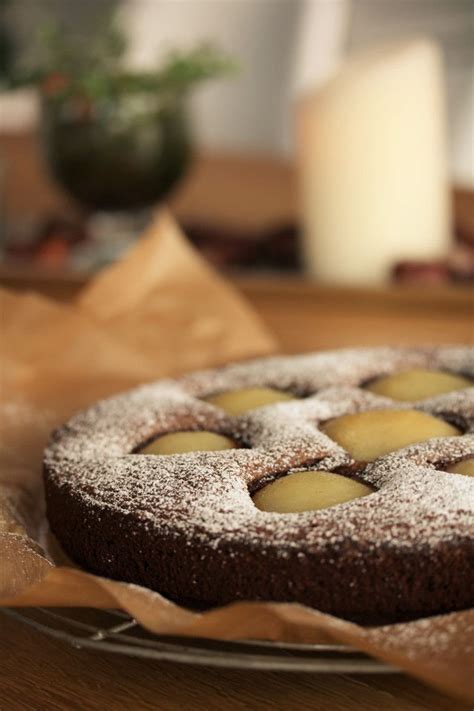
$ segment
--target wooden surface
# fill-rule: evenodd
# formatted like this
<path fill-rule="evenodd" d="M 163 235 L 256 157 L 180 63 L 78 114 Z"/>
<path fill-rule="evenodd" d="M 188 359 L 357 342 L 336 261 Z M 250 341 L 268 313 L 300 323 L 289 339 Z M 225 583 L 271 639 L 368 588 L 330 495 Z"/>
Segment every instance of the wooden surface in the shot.
<path fill-rule="evenodd" d="M 251 302 L 279 340 L 285 353 L 355 345 L 394 345 L 464 343 L 474 343 L 474 290 L 466 287 L 436 287 L 424 288 L 390 287 L 378 289 L 363 289 L 317 285 L 303 279 L 275 277 L 243 277 L 233 276 L 234 283 Z M 0 268 L 0 284 L 21 290 L 36 289 L 48 296 L 65 300 L 72 298 L 86 282 L 86 277 L 79 275 L 40 277 L 32 271 L 4 269 Z"/>
<path fill-rule="evenodd" d="M 442 288 L 425 290 L 390 287 L 377 290 L 319 286 L 295 280 L 261 280 L 239 279 L 236 284 L 250 300 L 269 327 L 278 337 L 284 351 L 290 353 L 318 349 L 350 346 L 467 343 L 474 343 L 474 292 L 468 289 Z"/>
<path fill-rule="evenodd" d="M 370 676 L 322 675 L 216 670 L 134 659 L 111 654 L 100 654 L 71 648 L 62 643 L 48 638 L 4 617 L 0 614 L 0 707 L 2 711 L 112 710 L 135 711 L 149 710 L 168 711 L 292 711 L 298 709 L 312 711 L 468 711 L 469 706 L 449 699 L 403 676 Z"/>
<path fill-rule="evenodd" d="M 215 670 L 146 661 L 76 650 L 0 616 L 0 711 L 75 709 L 149 709 L 194 711 L 232 709 L 260 710 L 367 711 L 468 711 L 469 706 L 447 698 L 404 676 L 365 676 L 292 674 Z M 380 291 L 317 287 L 297 281 L 247 278 L 235 280 L 281 340 L 283 349 L 290 352 L 342 345 L 431 341 L 436 343 L 472 341 L 472 293 L 462 289 L 441 289 L 426 291 L 388 289 Z M 33 288 L 65 300 L 74 295 L 82 285 L 84 279 L 36 279 L 31 274 L 0 273 L 0 282 L 21 290 Z"/>

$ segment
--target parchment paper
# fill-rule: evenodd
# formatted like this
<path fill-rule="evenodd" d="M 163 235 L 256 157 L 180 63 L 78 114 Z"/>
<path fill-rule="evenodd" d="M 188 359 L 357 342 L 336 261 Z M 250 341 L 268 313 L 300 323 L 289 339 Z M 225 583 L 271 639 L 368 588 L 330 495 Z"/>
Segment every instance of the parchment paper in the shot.
<path fill-rule="evenodd" d="M 348 644 L 395 665 L 439 689 L 466 700 L 473 700 L 474 610 L 383 627 L 365 628 L 296 604 L 242 602 L 200 613 L 184 609 L 148 589 L 101 578 L 59 563 L 53 547 L 47 545 L 41 474 L 42 453 L 51 429 L 96 400 L 145 381 L 243 358 L 269 354 L 277 350 L 275 341 L 246 302 L 194 252 L 169 214 L 163 210 L 124 260 L 103 271 L 72 304 L 58 304 L 39 295 L 1 291 L 2 339 L 1 369 L 0 498 L 0 604 L 7 606 L 83 606 L 124 609 L 152 632 L 228 639 L 249 638 L 306 642 L 329 640 Z"/>

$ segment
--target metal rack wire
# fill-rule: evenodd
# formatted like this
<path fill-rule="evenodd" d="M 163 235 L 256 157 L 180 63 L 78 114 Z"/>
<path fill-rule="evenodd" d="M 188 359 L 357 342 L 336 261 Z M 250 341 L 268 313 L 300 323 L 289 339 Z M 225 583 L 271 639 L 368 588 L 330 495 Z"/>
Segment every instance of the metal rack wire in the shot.
<path fill-rule="evenodd" d="M 94 610 L 82 608 L 38 608 L 5 609 L 1 611 L 10 617 L 30 626 L 42 633 L 63 641 L 79 649 L 118 653 L 140 658 L 205 666 L 253 670 L 307 672 L 318 673 L 397 673 L 397 669 L 349 647 L 333 644 L 296 644 L 260 641 L 223 641 L 197 638 L 162 636 L 153 635 L 140 626 L 133 618 L 117 610 Z"/>

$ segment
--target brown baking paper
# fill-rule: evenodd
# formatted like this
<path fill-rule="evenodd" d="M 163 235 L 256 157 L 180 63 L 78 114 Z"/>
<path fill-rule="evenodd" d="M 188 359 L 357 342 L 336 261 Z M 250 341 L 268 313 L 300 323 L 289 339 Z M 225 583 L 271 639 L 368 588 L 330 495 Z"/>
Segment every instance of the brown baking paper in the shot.
<path fill-rule="evenodd" d="M 162 211 L 134 249 L 120 262 L 101 273 L 72 304 L 59 304 L 38 295 L 1 291 L 3 320 L 1 373 L 2 389 L 0 452 L 0 604 L 7 606 L 80 606 L 124 609 L 147 629 L 160 634 L 187 635 L 224 639 L 251 638 L 298 642 L 332 641 L 345 643 L 392 664 L 438 688 L 466 700 L 474 698 L 472 667 L 474 610 L 383 627 L 365 628 L 296 604 L 241 602 L 203 612 L 190 611 L 147 589 L 94 576 L 66 565 L 47 533 L 42 494 L 41 467 L 42 453 L 52 428 L 95 400 L 151 379 L 252 356 L 268 354 L 275 350 L 274 340 L 245 301 L 192 250 L 169 215 Z"/>

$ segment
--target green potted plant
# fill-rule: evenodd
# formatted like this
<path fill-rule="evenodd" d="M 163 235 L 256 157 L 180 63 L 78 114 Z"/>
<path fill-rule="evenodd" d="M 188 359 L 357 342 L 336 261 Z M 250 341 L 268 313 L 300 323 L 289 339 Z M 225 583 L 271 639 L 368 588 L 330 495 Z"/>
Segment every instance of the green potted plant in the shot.
<path fill-rule="evenodd" d="M 124 61 L 127 45 L 125 36 L 115 23 L 109 21 L 94 39 L 71 35 L 60 26 L 51 24 L 41 32 L 42 53 L 34 68 L 18 68 L 9 72 L 9 86 L 35 85 L 39 89 L 42 109 L 41 132 L 46 159 L 52 173 L 65 190 L 89 210 L 134 210 L 149 206 L 166 196 L 185 171 L 189 163 L 192 145 L 187 108 L 189 93 L 202 82 L 228 73 L 234 68 L 228 57 L 210 46 L 200 46 L 187 53 L 173 52 L 158 68 L 147 71 L 133 71 L 127 68 Z"/>

